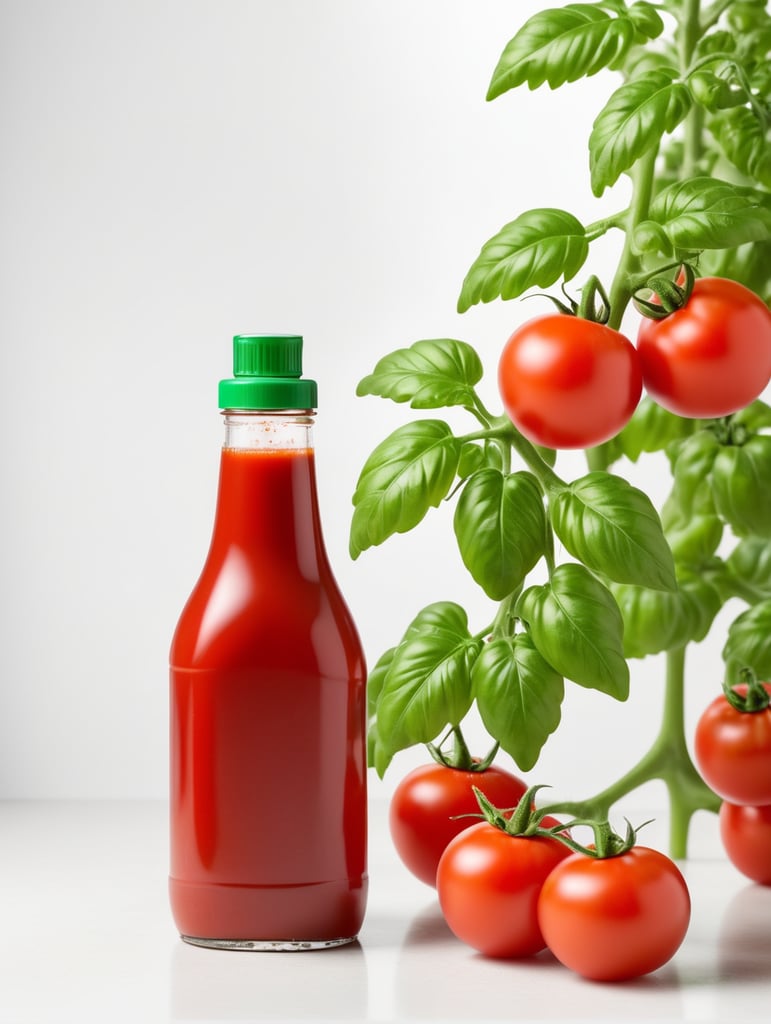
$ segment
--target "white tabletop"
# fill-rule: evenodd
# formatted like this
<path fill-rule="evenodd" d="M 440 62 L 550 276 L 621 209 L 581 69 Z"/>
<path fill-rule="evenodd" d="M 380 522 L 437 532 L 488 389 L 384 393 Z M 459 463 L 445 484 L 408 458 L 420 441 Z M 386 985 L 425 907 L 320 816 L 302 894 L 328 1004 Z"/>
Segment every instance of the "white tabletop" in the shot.
<path fill-rule="evenodd" d="M 565 970 L 547 952 L 525 962 L 488 961 L 455 939 L 444 925 L 433 890 L 412 878 L 397 859 L 387 834 L 385 802 L 371 800 L 370 901 L 358 944 L 315 953 L 237 953 L 197 949 L 179 941 L 169 915 L 166 893 L 167 849 L 165 804 L 148 802 L 0 803 L 0 1021 L 4 1024 L 79 1022 L 150 1024 L 159 1021 L 474 1021 L 713 1021 L 768 1021 L 771 1002 L 771 889 L 752 885 L 727 864 L 720 851 L 712 819 L 695 831 L 690 859 L 682 865 L 694 903 L 689 934 L 672 962 L 646 979 L 617 985 L 590 984 Z"/>

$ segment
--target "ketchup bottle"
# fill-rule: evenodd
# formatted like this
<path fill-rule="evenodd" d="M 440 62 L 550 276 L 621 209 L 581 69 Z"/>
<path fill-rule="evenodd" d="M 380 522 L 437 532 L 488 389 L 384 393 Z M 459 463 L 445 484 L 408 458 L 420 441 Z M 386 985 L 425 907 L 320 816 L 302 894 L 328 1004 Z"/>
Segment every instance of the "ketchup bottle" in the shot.
<path fill-rule="evenodd" d="M 234 338 L 234 378 L 219 382 L 219 402 L 226 423 L 213 535 L 206 563 L 177 625 L 170 653 L 171 839 L 170 902 L 181 938 L 196 945 L 238 949 L 308 949 L 338 945 L 355 940 L 363 918 L 367 894 L 366 847 L 365 662 L 357 630 L 333 576 L 323 542 L 317 495 L 312 430 L 317 399 L 316 382 L 302 378 L 302 337 L 293 335 L 239 335 Z"/>

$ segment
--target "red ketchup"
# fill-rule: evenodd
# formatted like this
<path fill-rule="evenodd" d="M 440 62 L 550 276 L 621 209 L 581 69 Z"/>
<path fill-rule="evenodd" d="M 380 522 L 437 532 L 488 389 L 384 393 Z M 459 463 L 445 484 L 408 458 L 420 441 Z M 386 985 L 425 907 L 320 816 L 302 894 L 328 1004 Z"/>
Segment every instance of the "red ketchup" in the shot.
<path fill-rule="evenodd" d="M 234 338 L 234 379 L 219 383 L 226 430 L 213 535 L 205 566 L 179 620 L 170 654 L 171 834 L 170 899 L 175 922 L 184 940 L 200 945 L 244 949 L 306 949 L 337 945 L 355 939 L 363 918 L 367 894 L 366 847 L 365 662 L 357 631 L 331 571 L 323 541 L 317 497 L 312 431 L 316 383 L 301 377 L 302 337 L 251 335 Z"/>

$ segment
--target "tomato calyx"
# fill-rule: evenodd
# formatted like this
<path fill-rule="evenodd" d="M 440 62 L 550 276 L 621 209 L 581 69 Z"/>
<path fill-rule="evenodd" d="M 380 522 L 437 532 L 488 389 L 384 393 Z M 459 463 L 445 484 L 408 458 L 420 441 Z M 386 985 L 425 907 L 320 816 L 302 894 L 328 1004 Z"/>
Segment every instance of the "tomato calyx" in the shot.
<path fill-rule="evenodd" d="M 624 837 L 615 832 L 608 820 L 584 819 L 575 819 L 565 824 L 547 831 L 549 835 L 566 845 L 574 852 L 596 859 L 606 859 L 623 855 L 628 852 L 636 845 L 638 833 L 650 820 L 635 828 L 626 818 L 626 831 Z M 588 826 L 593 830 L 594 842 L 591 846 L 586 846 L 576 841 L 568 831 L 578 826 Z"/>
<path fill-rule="evenodd" d="M 753 670 L 749 667 L 744 667 L 740 673 L 740 683 L 745 685 L 746 689 L 739 691 L 733 686 L 723 681 L 723 691 L 726 701 L 737 711 L 741 713 L 755 713 L 766 710 L 771 703 L 771 696 L 765 686 L 757 678 Z"/>
<path fill-rule="evenodd" d="M 530 787 L 525 791 L 515 807 L 497 808 L 480 789 L 472 786 L 481 813 L 464 815 L 461 817 L 472 817 L 485 821 L 492 826 L 514 837 L 551 837 L 559 830 L 567 826 L 557 825 L 546 829 L 540 824 L 548 812 L 535 808 L 535 795 L 541 788 L 547 788 L 542 783 Z"/>
<path fill-rule="evenodd" d="M 482 773 L 490 768 L 499 749 L 499 743 L 495 743 L 485 756 L 481 759 L 472 757 L 459 726 L 452 726 L 437 744 L 430 743 L 425 744 L 430 755 L 436 763 L 446 768 L 470 772 L 477 772 Z M 443 749 L 444 745 L 452 735 L 454 743 L 451 752 Z"/>
<path fill-rule="evenodd" d="M 633 302 L 638 311 L 647 318 L 657 320 L 663 319 L 685 306 L 690 298 L 696 278 L 694 269 L 689 263 L 678 263 L 662 267 L 633 290 Z M 665 272 L 674 269 L 678 270 L 675 281 L 669 276 L 664 276 Z M 656 299 L 640 297 L 639 291 L 651 292 Z"/>
<path fill-rule="evenodd" d="M 561 289 L 565 302 L 547 293 L 543 293 L 555 306 L 560 313 L 603 325 L 607 324 L 610 318 L 611 308 L 607 292 L 596 275 L 591 275 L 585 285 L 580 289 L 581 295 L 580 301 L 576 301 L 566 290 L 563 282 Z"/>

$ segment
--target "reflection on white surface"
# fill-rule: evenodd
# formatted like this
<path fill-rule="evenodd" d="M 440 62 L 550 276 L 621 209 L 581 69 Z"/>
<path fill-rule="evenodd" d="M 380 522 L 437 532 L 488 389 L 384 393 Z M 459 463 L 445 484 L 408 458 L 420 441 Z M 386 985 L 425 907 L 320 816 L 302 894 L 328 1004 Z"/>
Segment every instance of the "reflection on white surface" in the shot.
<path fill-rule="evenodd" d="M 368 1012 L 367 966 L 364 953 L 359 943 L 313 952 L 267 953 L 263 954 L 225 951 L 204 950 L 179 942 L 174 947 L 171 966 L 171 1016 L 173 1021 L 237 1021 L 312 1020 L 335 1018 L 343 1020 L 366 1020 Z"/>
<path fill-rule="evenodd" d="M 693 916 L 687 937 L 672 962 L 639 981 L 603 985 L 585 981 L 557 963 L 547 951 L 525 961 L 488 960 L 458 941 L 444 924 L 433 889 L 415 880 L 398 860 L 389 840 L 385 801 L 371 800 L 371 896 L 359 944 L 309 953 L 249 953 L 200 949 L 184 945 L 174 932 L 167 900 L 167 808 L 161 803 L 0 803 L 0 1023 L 8 1024 L 144 1024 L 216 1021 L 470 1021 L 634 1022 L 713 1022 L 747 1024 L 768 1020 L 771 1003 L 771 889 L 748 884 L 718 852 L 698 842 L 683 870 L 692 895 Z"/>

